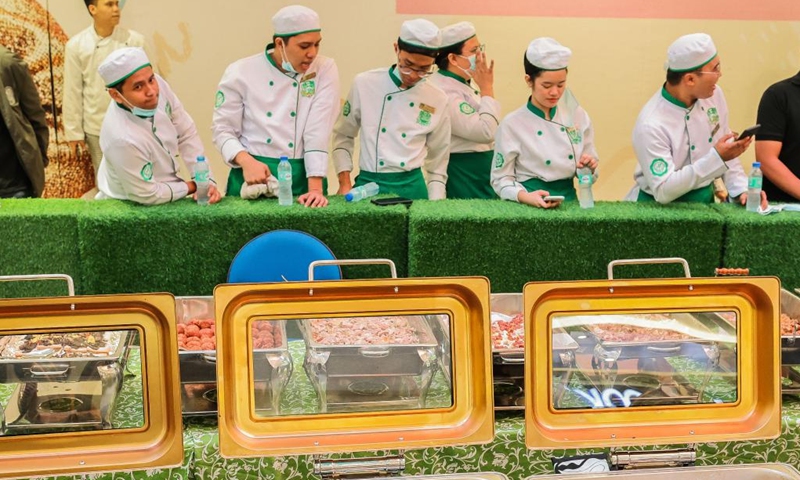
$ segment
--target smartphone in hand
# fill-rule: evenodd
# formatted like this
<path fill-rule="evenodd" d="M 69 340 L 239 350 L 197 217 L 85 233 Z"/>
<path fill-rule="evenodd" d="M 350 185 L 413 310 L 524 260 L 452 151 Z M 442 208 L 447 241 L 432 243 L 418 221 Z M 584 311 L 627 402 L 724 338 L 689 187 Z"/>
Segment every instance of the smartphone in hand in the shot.
<path fill-rule="evenodd" d="M 736 141 L 742 140 L 754 135 L 759 131 L 761 124 L 757 124 L 752 126 L 745 129 L 736 139 Z"/>
<path fill-rule="evenodd" d="M 550 195 L 543 197 L 543 201 L 549 202 L 564 201 L 565 197 L 564 196 L 556 195 Z"/>

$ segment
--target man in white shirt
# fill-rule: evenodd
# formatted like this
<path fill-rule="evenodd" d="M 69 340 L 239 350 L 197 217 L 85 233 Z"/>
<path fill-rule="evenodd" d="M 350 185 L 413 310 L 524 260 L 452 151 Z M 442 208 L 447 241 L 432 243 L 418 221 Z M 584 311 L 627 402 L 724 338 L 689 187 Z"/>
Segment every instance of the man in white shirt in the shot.
<path fill-rule="evenodd" d="M 112 52 L 98 69 L 112 99 L 103 122 L 100 135 L 103 157 L 98 173 L 98 199 L 114 198 L 150 205 L 168 203 L 196 193 L 197 186 L 194 181 L 185 181 L 179 177 L 178 156 L 191 172 L 199 156 L 204 156 L 203 145 L 193 121 L 167 83 L 155 74 L 143 49 L 128 47 Z M 218 202 L 221 196 L 215 185 L 211 183 L 208 190 L 209 204 Z"/>
<path fill-rule="evenodd" d="M 339 194 L 347 194 L 353 186 L 350 175 L 353 168 L 354 140 L 360 129 L 360 171 L 355 180 L 356 187 L 372 182 L 379 184 L 381 193 L 393 193 L 407 198 L 439 200 L 446 197 L 447 168 L 450 151 L 451 129 L 447 94 L 426 80 L 434 71 L 434 62 L 442 41 L 441 33 L 436 25 L 424 19 L 404 21 L 398 40 L 394 46 L 397 61 L 395 65 L 364 72 L 356 76 L 344 107 L 334 129 L 333 150 L 332 154 L 340 185 Z M 427 174 L 427 184 L 422 172 L 423 166 Z"/>
<path fill-rule="evenodd" d="M 144 37 L 139 33 L 118 27 L 121 12 L 118 0 L 84 0 L 87 8 L 93 19 L 93 24 L 73 37 L 67 42 L 65 54 L 63 112 L 62 118 L 66 137 L 73 154 L 77 155 L 77 148 L 88 149 L 96 175 L 102 158 L 99 140 L 101 125 L 109 103 L 104 84 L 98 73 L 98 67 L 112 51 L 125 47 L 144 47 L 145 43 Z"/>

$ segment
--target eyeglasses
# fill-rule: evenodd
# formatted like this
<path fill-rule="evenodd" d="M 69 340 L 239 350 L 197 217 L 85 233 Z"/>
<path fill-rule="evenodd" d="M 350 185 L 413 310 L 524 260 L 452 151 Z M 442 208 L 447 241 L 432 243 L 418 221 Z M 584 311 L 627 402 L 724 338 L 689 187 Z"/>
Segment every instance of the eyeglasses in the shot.
<path fill-rule="evenodd" d="M 700 74 L 708 74 L 721 75 L 721 63 L 719 63 L 711 70 L 713 71 L 697 71 L 693 73 Z"/>
<path fill-rule="evenodd" d="M 476 47 L 470 50 L 468 53 L 472 54 L 476 54 L 480 52 L 482 53 L 485 52 L 485 44 L 481 44 Z"/>
<path fill-rule="evenodd" d="M 424 78 L 429 76 L 433 74 L 435 66 L 433 64 L 425 69 L 417 69 L 409 67 L 407 61 L 402 61 L 403 65 L 401 67 L 401 61 L 398 55 L 398 61 L 397 68 L 399 72 L 405 75 L 410 75 L 413 73 L 417 74 L 419 77 Z"/>

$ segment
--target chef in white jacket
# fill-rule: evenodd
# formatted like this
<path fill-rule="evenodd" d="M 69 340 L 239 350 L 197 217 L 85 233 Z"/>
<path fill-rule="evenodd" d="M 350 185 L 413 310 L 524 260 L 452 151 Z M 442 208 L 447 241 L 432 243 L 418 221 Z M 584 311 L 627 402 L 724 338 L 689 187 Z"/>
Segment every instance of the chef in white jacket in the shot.
<path fill-rule="evenodd" d="M 353 167 L 354 139 L 360 128 L 359 173 L 355 180 L 355 187 L 374 181 L 379 185 L 381 193 L 391 193 L 412 199 L 427 199 L 436 200 L 446 198 L 445 189 L 451 132 L 447 95 L 426 79 L 433 73 L 435 57 L 441 45 L 441 34 L 437 26 L 423 18 L 404 22 L 398 39 L 394 46 L 397 61 L 395 65 L 364 72 L 356 76 L 334 130 L 333 158 L 340 185 L 339 194 L 346 194 L 353 187 L 350 176 Z M 427 174 L 427 184 L 422 172 L 423 167 Z"/>
<path fill-rule="evenodd" d="M 548 36 L 532 40 L 524 56 L 525 79 L 531 91 L 531 95 L 525 105 L 506 116 L 500 124 L 496 137 L 494 162 L 491 179 L 495 191 L 503 199 L 542 208 L 551 208 L 560 204 L 560 200 L 545 201 L 546 195 L 561 196 L 568 201 L 577 199 L 573 180 L 579 168 L 589 168 L 596 179 L 598 162 L 594 142 L 594 131 L 589 116 L 566 87 L 568 64 L 572 54 L 571 50 Z"/>
<path fill-rule="evenodd" d="M 484 47 L 478 39 L 475 28 L 470 22 L 461 22 L 442 28 L 442 47 L 436 60 L 438 71 L 431 80 L 448 95 L 451 129 L 450 157 L 448 163 L 447 198 L 475 198 L 492 199 L 497 198 L 490 182 L 494 140 L 500 117 L 500 104 L 494 97 L 494 61 L 487 63 Z"/>
<path fill-rule="evenodd" d="M 194 181 L 184 181 L 179 175 L 178 156 L 191 172 L 197 158 L 204 155 L 203 145 L 193 121 L 165 80 L 155 74 L 143 49 L 138 47 L 127 47 L 112 52 L 97 69 L 113 101 L 109 105 L 100 130 L 100 144 L 103 156 L 98 173 L 98 199 L 110 198 L 128 200 L 143 204 L 163 204 L 194 194 L 197 188 Z M 220 193 L 212 182 L 209 186 L 209 204 L 220 201 Z"/>
<path fill-rule="evenodd" d="M 322 37 L 319 15 L 307 7 L 295 5 L 282 8 L 272 18 L 274 33 L 273 40 L 263 52 L 236 61 L 225 70 L 217 91 L 212 124 L 213 140 L 226 162 L 232 167 L 227 186 L 228 195 L 252 198 L 277 195 L 277 167 L 281 156 L 287 156 L 292 166 L 292 189 L 299 202 L 308 207 L 325 207 L 328 202 L 326 198 L 329 142 L 332 128 L 340 109 L 339 79 L 337 66 L 333 60 L 318 54 Z"/>
<path fill-rule="evenodd" d="M 721 177 L 731 197 L 746 204 L 747 178 L 738 157 L 750 146 L 751 138 L 736 141 L 728 125 L 728 108 L 722 91 L 717 85 L 721 72 L 720 57 L 710 36 L 703 33 L 681 36 L 668 49 L 666 82 L 650 99 L 639 114 L 633 132 L 633 143 L 638 162 L 634 175 L 636 185 L 626 199 L 664 203 L 679 201 L 710 203 L 714 201 L 714 179 Z M 762 200 L 766 207 L 766 195 Z"/>

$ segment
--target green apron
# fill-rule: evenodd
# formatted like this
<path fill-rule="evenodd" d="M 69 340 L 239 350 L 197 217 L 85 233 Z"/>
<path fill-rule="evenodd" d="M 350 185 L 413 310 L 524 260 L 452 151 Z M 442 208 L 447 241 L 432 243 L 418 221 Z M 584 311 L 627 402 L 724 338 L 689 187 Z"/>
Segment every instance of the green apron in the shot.
<path fill-rule="evenodd" d="M 528 192 L 532 192 L 538 190 L 545 190 L 552 196 L 564 196 L 565 201 L 577 201 L 577 197 L 572 178 L 553 181 L 549 182 L 536 178 L 532 178 L 526 181 L 521 182 Z"/>
<path fill-rule="evenodd" d="M 405 172 L 388 172 L 380 173 L 360 171 L 355 180 L 354 188 L 372 182 L 379 184 L 381 194 L 391 193 L 403 197 L 410 199 L 428 199 L 428 192 L 426 183 L 420 168 Z"/>
<path fill-rule="evenodd" d="M 302 158 L 300 159 L 289 159 L 292 169 L 292 188 L 293 196 L 297 197 L 308 192 L 308 184 L 304 162 Z M 239 197 L 242 185 L 244 184 L 243 172 L 243 168 L 232 168 L 229 175 L 227 185 L 226 196 Z M 268 166 L 272 175 L 277 177 L 278 166 L 280 159 L 276 158 L 256 156 L 252 155 L 256 160 Z M 327 183 L 327 178 L 323 178 L 323 193 L 327 195 L 328 184 Z"/>
<path fill-rule="evenodd" d="M 704 203 L 709 204 L 714 203 L 714 195 L 713 184 L 710 184 L 706 187 L 704 187 L 688 192 L 672 202 L 687 202 Z M 656 201 L 653 196 L 644 192 L 640 188 L 637 200 L 639 202 L 652 202 Z"/>
<path fill-rule="evenodd" d="M 498 198 L 491 185 L 491 175 L 493 155 L 493 151 L 480 152 L 451 153 L 447 172 L 448 176 L 446 190 L 448 199 L 494 199 Z"/>

